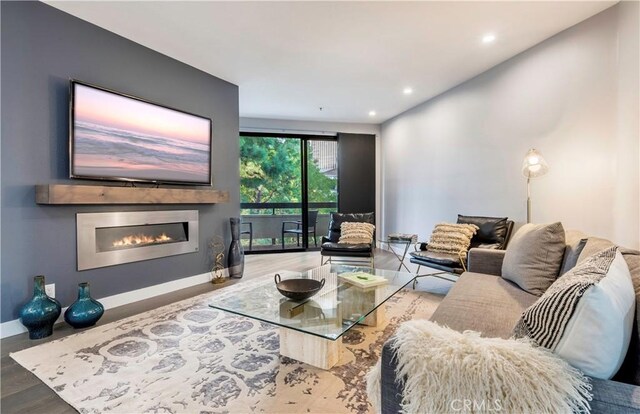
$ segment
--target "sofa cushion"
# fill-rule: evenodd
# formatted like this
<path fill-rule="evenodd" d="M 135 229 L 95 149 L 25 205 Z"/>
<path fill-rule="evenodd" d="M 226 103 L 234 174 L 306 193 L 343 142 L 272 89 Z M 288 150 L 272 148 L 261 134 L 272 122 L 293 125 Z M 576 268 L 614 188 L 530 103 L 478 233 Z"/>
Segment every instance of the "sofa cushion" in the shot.
<path fill-rule="evenodd" d="M 464 224 L 475 224 L 479 229 L 472 241 L 472 247 L 492 248 L 494 246 L 498 247 L 504 244 L 508 229 L 507 217 L 494 217 L 472 216 L 458 215 L 457 223 Z"/>
<path fill-rule="evenodd" d="M 540 345 L 549 349 L 588 375 L 603 379 L 610 379 L 620 368 L 627 352 L 631 335 L 635 313 L 635 295 L 627 264 L 617 247 L 614 246 L 595 255 L 575 267 L 551 286 L 537 302 L 524 312 L 515 330 L 516 334 L 530 337 Z"/>
<path fill-rule="evenodd" d="M 635 293 L 636 300 L 635 321 L 628 351 L 624 362 L 621 368 L 614 378 L 614 380 L 636 385 L 640 385 L 640 251 L 623 248 L 619 248 L 626 262 L 629 269 Z"/>
<path fill-rule="evenodd" d="M 505 250 L 498 250 L 474 248 L 475 249 L 470 249 L 467 258 L 467 269 L 471 272 L 500 276 L 502 269 L 502 265 L 504 258 Z"/>
<path fill-rule="evenodd" d="M 363 252 L 371 252 L 372 245 L 368 243 L 356 244 L 344 243 L 340 243 L 326 242 L 321 245 L 323 250 L 332 251 L 340 251 Z"/>
<path fill-rule="evenodd" d="M 527 292 L 540 296 L 557 278 L 563 258 L 565 247 L 565 235 L 563 227 L 560 221 L 552 224 L 527 224 L 521 227 L 513 237 L 506 250 L 502 271 L 502 277 L 515 283 Z"/>
<path fill-rule="evenodd" d="M 512 331 L 522 312 L 537 300 L 537 296 L 527 293 L 514 284 L 498 276 L 468 272 L 464 272 L 437 308 L 430 320 L 459 331 L 470 330 L 481 332 L 483 336 L 508 338 L 512 335 Z"/>
<path fill-rule="evenodd" d="M 614 379 L 613 381 L 590 378 L 590 382 L 592 385 L 592 399 L 590 403 L 591 413 L 616 414 L 625 414 L 638 413 L 640 410 L 640 393 L 637 387 L 619 382 Z M 392 377 L 389 381 L 393 381 Z"/>

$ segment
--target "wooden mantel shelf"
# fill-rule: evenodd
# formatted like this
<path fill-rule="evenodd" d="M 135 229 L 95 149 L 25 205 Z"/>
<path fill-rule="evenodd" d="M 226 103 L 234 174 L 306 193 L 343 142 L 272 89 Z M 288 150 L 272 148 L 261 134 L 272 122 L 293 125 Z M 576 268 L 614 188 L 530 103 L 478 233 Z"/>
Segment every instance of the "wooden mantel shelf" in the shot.
<path fill-rule="evenodd" d="M 108 186 L 48 184 L 48 185 L 36 185 L 36 204 L 63 205 L 81 204 L 85 205 L 96 204 L 104 205 L 113 204 L 206 204 L 223 203 L 229 201 L 229 192 L 205 188 L 201 189 L 161 188 L 124 187 Z"/>

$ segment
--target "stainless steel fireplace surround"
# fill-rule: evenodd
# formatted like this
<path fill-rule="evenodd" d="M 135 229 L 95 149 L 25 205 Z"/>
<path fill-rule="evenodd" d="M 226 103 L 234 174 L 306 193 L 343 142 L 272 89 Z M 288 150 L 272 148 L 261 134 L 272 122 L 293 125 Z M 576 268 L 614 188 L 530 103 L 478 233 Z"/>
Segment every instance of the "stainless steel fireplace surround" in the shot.
<path fill-rule="evenodd" d="M 198 251 L 198 210 L 176 210 L 174 211 L 115 212 L 101 213 L 78 213 L 76 217 L 77 231 L 77 270 L 84 270 L 168 256 L 196 252 Z"/>

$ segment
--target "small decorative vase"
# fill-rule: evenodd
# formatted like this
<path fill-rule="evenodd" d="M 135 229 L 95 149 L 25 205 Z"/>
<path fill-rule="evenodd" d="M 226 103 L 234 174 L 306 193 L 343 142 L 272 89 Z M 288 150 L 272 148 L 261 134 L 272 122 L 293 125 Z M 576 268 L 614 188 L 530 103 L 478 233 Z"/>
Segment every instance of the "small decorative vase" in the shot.
<path fill-rule="evenodd" d="M 223 238 L 217 234 L 209 244 L 212 253 L 213 259 L 213 267 L 211 271 L 213 284 L 219 284 L 223 283 L 227 280 L 224 275 L 224 252 L 225 248 Z"/>
<path fill-rule="evenodd" d="M 104 312 L 104 308 L 102 304 L 91 297 L 89 289 L 89 283 L 83 282 L 78 285 L 78 299 L 65 311 L 64 318 L 68 324 L 77 329 L 93 326 L 102 316 Z"/>
<path fill-rule="evenodd" d="M 229 249 L 228 260 L 229 276 L 233 278 L 240 278 L 243 276 L 244 266 L 244 254 L 240 239 L 240 230 L 241 218 L 230 218 L 231 232 L 231 236 L 232 238 Z"/>
<path fill-rule="evenodd" d="M 34 291 L 32 299 L 23 306 L 20 312 L 20 317 L 22 324 L 29 330 L 29 339 L 39 339 L 47 337 L 52 334 L 54 324 L 61 312 L 61 304 L 55 299 L 48 296 L 45 292 L 45 279 L 44 275 L 34 276 Z"/>

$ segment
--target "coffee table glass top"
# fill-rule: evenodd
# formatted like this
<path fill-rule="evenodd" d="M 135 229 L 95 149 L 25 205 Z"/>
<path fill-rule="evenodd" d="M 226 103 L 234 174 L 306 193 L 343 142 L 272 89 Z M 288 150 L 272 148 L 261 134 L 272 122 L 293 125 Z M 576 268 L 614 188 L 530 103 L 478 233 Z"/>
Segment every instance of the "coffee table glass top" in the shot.
<path fill-rule="evenodd" d="M 328 264 L 305 272 L 279 271 L 246 283 L 246 290 L 240 292 L 236 290 L 231 294 L 222 294 L 211 299 L 210 307 L 259 320 L 283 327 L 333 340 L 340 338 L 344 333 L 371 313 L 401 289 L 413 281 L 416 275 L 410 273 L 364 267 Z M 295 302 L 284 297 L 276 288 L 274 277 L 277 272 L 283 280 L 294 278 L 309 278 L 317 280 L 326 279 L 323 288 L 314 296 L 302 302 Z M 355 278 L 356 283 L 372 279 L 383 283 L 376 286 L 359 287 L 346 279 L 348 277 Z"/>

